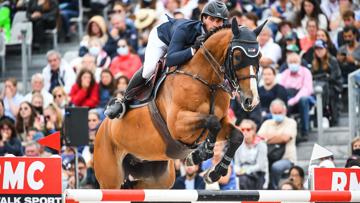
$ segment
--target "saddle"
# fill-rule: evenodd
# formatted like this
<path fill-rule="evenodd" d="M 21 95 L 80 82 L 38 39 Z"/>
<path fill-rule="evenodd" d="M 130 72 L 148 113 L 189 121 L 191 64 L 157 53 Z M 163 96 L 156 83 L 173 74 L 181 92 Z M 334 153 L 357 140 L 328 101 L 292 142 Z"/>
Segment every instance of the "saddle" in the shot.
<path fill-rule="evenodd" d="M 160 59 L 156 66 L 156 69 L 153 75 L 149 78 L 145 84 L 137 87 L 132 88 L 127 94 L 128 97 L 131 98 L 132 102 L 130 104 L 130 108 L 137 108 L 143 106 L 147 104 L 155 98 L 158 90 L 166 76 L 165 71 L 166 70 L 164 60 Z"/>
<path fill-rule="evenodd" d="M 168 129 L 166 122 L 161 115 L 159 110 L 156 104 L 156 97 L 157 93 L 169 73 L 168 69 L 165 65 L 163 58 L 157 64 L 156 70 L 155 72 L 146 83 L 146 84 L 139 87 L 135 87 L 128 92 L 128 95 L 132 98 L 132 102 L 129 104 L 130 108 L 136 108 L 148 105 L 153 123 L 154 125 L 161 135 L 163 140 L 166 144 L 166 155 L 173 159 L 185 159 L 195 146 L 190 147 L 184 144 L 177 140 L 173 139 Z"/>

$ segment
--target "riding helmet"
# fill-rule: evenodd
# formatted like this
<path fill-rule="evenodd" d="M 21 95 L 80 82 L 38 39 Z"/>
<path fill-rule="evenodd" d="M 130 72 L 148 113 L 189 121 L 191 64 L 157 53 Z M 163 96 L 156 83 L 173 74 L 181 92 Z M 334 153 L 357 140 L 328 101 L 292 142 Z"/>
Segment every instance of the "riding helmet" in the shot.
<path fill-rule="evenodd" d="M 207 15 L 214 17 L 220 18 L 224 20 L 227 20 L 229 13 L 227 8 L 224 2 L 223 2 L 219 0 L 213 0 L 205 5 L 203 9 L 200 18 L 201 16 L 201 20 L 204 14 Z"/>

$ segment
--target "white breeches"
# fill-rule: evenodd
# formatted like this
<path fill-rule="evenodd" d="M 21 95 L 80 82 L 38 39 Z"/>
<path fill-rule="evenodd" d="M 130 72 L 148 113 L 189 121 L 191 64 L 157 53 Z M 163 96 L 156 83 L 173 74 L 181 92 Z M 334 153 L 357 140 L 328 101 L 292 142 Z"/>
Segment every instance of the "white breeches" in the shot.
<path fill-rule="evenodd" d="M 151 30 L 149 35 L 148 42 L 145 52 L 145 56 L 143 66 L 142 78 L 147 79 L 151 77 L 151 76 L 154 72 L 155 71 L 157 62 L 167 53 L 167 50 L 168 46 L 162 41 L 158 38 L 157 27 L 157 26 Z"/>

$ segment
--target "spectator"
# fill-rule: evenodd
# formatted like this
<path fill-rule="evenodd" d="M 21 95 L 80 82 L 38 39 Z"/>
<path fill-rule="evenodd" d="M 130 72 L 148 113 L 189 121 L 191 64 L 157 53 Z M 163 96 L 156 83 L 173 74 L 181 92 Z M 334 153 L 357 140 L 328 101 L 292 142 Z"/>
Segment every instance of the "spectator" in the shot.
<path fill-rule="evenodd" d="M 180 10 L 181 5 L 181 1 L 179 0 L 168 0 L 165 4 L 166 11 L 165 9 L 165 15 L 167 15 L 172 18 L 174 18 L 174 14 L 175 12 Z"/>
<path fill-rule="evenodd" d="M 138 39 L 137 35 L 138 35 L 133 21 L 126 18 L 124 14 L 121 14 L 117 13 L 112 15 L 111 14 L 109 29 L 108 33 L 109 37 L 109 39 L 106 43 L 104 47 L 104 49 L 112 59 L 113 58 L 117 55 L 116 51 L 118 42 L 121 39 L 125 39 L 129 41 L 130 45 L 134 48 L 135 52 L 137 51 L 138 47 Z M 119 10 L 123 10 L 124 8 L 120 9 L 121 8 L 116 8 Z"/>
<path fill-rule="evenodd" d="M 177 10 L 173 13 L 174 19 L 185 19 L 184 13 L 183 13 L 179 10 Z"/>
<path fill-rule="evenodd" d="M 191 18 L 189 19 L 194 20 L 200 20 L 200 16 L 201 12 L 203 9 L 205 5 L 208 1 L 209 0 L 199 0 L 198 3 L 197 7 L 192 10 Z M 238 23 L 240 25 L 242 25 L 242 23 L 239 23 L 239 20 Z M 240 17 L 243 15 L 240 16 L 238 15 L 235 16 Z"/>
<path fill-rule="evenodd" d="M 352 155 L 359 156 L 360 158 L 360 137 L 356 137 L 352 140 L 351 145 Z"/>
<path fill-rule="evenodd" d="M 88 118 L 89 138 L 89 142 L 87 145 L 78 147 L 78 150 L 82 157 L 85 159 L 86 163 L 89 163 L 93 157 L 94 144 L 95 140 L 96 133 L 99 126 L 101 122 L 101 120 L 99 112 L 95 109 L 91 109 L 88 113 Z"/>
<path fill-rule="evenodd" d="M 108 69 L 104 69 L 101 73 L 101 79 L 99 85 L 99 91 L 100 101 L 98 107 L 103 108 L 105 108 L 106 104 L 109 102 L 113 95 L 115 90 L 115 81 L 112 73 Z"/>
<path fill-rule="evenodd" d="M 295 163 L 297 158 L 295 142 L 297 133 L 297 125 L 295 120 L 286 116 L 286 106 L 284 102 L 279 99 L 275 99 L 270 106 L 270 110 L 272 114 L 272 119 L 265 121 L 260 128 L 257 135 L 264 137 L 268 145 L 269 144 L 285 144 L 285 151 L 283 156 L 280 160 L 276 161 L 271 165 L 269 165 L 270 169 L 270 182 L 269 189 L 278 189 L 278 185 L 282 175 L 286 170 L 290 169 L 293 164 Z"/>
<path fill-rule="evenodd" d="M 63 119 L 62 113 L 60 109 L 58 108 L 56 104 L 52 103 L 50 103 L 44 110 L 44 122 L 45 120 L 44 127 L 44 133 L 45 135 L 49 135 L 57 131 L 59 131 L 62 129 Z"/>
<path fill-rule="evenodd" d="M 77 77 L 76 82 L 73 86 L 70 93 L 71 103 L 75 105 L 76 106 L 94 108 L 98 105 L 99 101 L 99 87 L 95 80 L 93 73 L 89 70 L 87 69 L 82 69 Z"/>
<path fill-rule="evenodd" d="M 322 98 L 324 110 L 324 114 L 329 120 L 331 127 L 337 124 L 340 109 L 339 102 L 342 91 L 342 80 L 341 71 L 338 63 L 335 57 L 329 53 L 327 45 L 325 41 L 321 40 L 317 40 L 315 44 L 315 51 L 314 58 L 312 62 L 312 67 L 311 71 L 314 79 L 315 86 L 317 85 L 322 86 L 323 89 Z"/>
<path fill-rule="evenodd" d="M 3 99 L 0 99 L 0 121 L 2 121 L 4 119 L 8 119 L 12 121 L 14 124 L 14 119 L 10 118 L 10 117 L 5 115 L 5 112 L 4 103 Z"/>
<path fill-rule="evenodd" d="M 351 167 L 353 165 L 357 165 L 355 164 L 360 163 L 359 161 L 360 157 L 360 137 L 358 136 L 354 138 L 351 143 L 351 155 L 347 160 L 345 166 L 347 168 Z"/>
<path fill-rule="evenodd" d="M 90 130 L 89 136 L 90 144 L 94 144 L 93 143 L 95 139 L 95 135 L 98 128 L 101 123 L 100 116 L 98 112 L 94 110 L 90 110 L 88 114 L 88 122 L 89 132 Z"/>
<path fill-rule="evenodd" d="M 100 46 L 103 47 L 107 41 L 108 39 L 107 32 L 106 23 L 103 17 L 96 15 L 98 16 L 94 16 L 88 21 L 86 35 L 85 35 L 80 43 L 79 56 L 81 57 L 83 56 L 90 51 L 89 48 L 89 44 L 90 40 L 94 38 L 100 40 Z"/>
<path fill-rule="evenodd" d="M 295 185 L 291 180 L 288 179 L 284 181 L 280 184 L 280 190 L 297 190 L 296 186 Z"/>
<path fill-rule="evenodd" d="M 283 62 L 279 68 L 279 73 L 282 73 L 287 69 L 289 68 L 289 64 L 287 62 L 287 57 L 288 59 L 289 55 L 294 54 L 292 53 L 299 54 L 300 52 L 300 50 L 298 46 L 294 44 L 289 44 L 288 46 L 287 44 L 286 51 L 284 56 L 284 60 Z M 302 59 L 301 60 L 301 65 L 308 68 L 310 66 L 306 60 Z M 280 74 L 278 75 L 281 76 Z M 280 78 L 282 77 L 278 77 Z"/>
<path fill-rule="evenodd" d="M 270 112 L 270 103 L 277 98 L 281 99 L 283 102 L 287 103 L 287 96 L 286 89 L 282 86 L 276 83 L 276 71 L 274 68 L 268 67 L 264 67 L 262 73 L 263 85 L 259 89 L 260 103 L 262 115 L 263 118 L 269 118 L 271 117 Z"/>
<path fill-rule="evenodd" d="M 108 68 L 101 68 L 97 66 L 97 61 L 97 57 L 94 56 L 90 54 L 85 54 L 82 58 L 78 58 L 81 59 L 81 63 L 77 66 L 75 67 L 77 68 L 76 73 L 78 73 L 83 69 L 87 69 L 91 71 L 94 74 L 96 82 L 100 81 L 100 75 L 102 70 Z M 108 56 L 107 56 L 103 59 L 108 60 Z M 103 57 L 98 57 L 98 58 L 102 58 Z M 105 60 L 106 64 L 108 61 L 106 62 Z M 101 61 L 100 62 L 101 64 Z"/>
<path fill-rule="evenodd" d="M 0 121 L 0 156 L 3 156 L 7 154 L 12 154 L 16 156 L 22 156 L 23 153 L 22 150 L 21 142 L 16 133 L 16 130 L 14 125 L 12 121 L 7 119 L 5 119 Z"/>
<path fill-rule="evenodd" d="M 260 60 L 260 66 L 264 67 L 266 66 L 270 66 L 274 68 L 277 66 L 277 62 L 281 59 L 281 55 L 282 55 L 280 46 L 273 41 L 272 36 L 273 35 L 271 29 L 267 27 L 264 27 L 263 31 L 259 34 L 258 39 L 260 47 L 262 54 L 262 56 Z"/>
<path fill-rule="evenodd" d="M 31 86 L 32 90 L 26 96 L 25 94 L 24 100 L 30 102 L 32 101 L 33 94 L 37 92 L 41 94 L 43 98 L 44 104 L 44 106 L 46 106 L 53 102 L 53 98 L 51 94 L 46 90 L 44 88 L 44 78 L 42 74 L 41 73 L 37 73 L 33 75 L 31 79 Z"/>
<path fill-rule="evenodd" d="M 339 8 L 339 1 L 335 0 L 328 0 L 326 1 L 321 1 L 320 7 L 322 11 L 326 16 L 329 21 L 333 20 L 334 14 Z"/>
<path fill-rule="evenodd" d="M 40 157 L 41 153 L 41 146 L 35 141 L 30 141 L 25 144 L 24 151 L 24 156 L 29 157 Z"/>
<path fill-rule="evenodd" d="M 115 82 L 116 86 L 116 90 L 123 91 L 125 91 L 129 83 L 129 78 L 124 75 L 122 75 L 116 79 Z"/>
<path fill-rule="evenodd" d="M 347 84 L 348 73 L 349 74 L 359 68 L 360 62 L 359 64 L 360 56 L 360 48 L 359 43 L 357 40 L 357 38 L 359 34 L 357 29 L 353 26 L 345 26 L 343 32 L 343 36 L 345 44 L 339 48 L 338 52 L 337 57 L 341 70 L 343 79 L 345 84 Z"/>
<path fill-rule="evenodd" d="M 257 27 L 258 16 L 254 13 L 250 12 L 243 15 L 242 21 L 242 25 L 244 25 L 250 29 L 253 30 Z"/>
<path fill-rule="evenodd" d="M 115 77 L 119 75 L 124 75 L 129 78 L 133 78 L 132 77 L 137 70 L 142 66 L 142 63 L 140 57 L 136 54 L 132 53 L 132 49 L 129 45 L 127 41 L 121 38 L 118 42 L 118 46 L 117 51 L 118 55 L 115 57 L 110 66 L 110 70 Z"/>
<path fill-rule="evenodd" d="M 71 88 L 75 81 L 76 76 L 74 71 L 73 70 L 67 63 L 65 60 L 61 60 L 61 56 L 59 52 L 54 50 L 49 50 L 47 54 L 48 65 L 43 68 L 42 73 L 42 74 L 44 78 L 44 88 L 45 90 L 50 92 L 51 93 L 55 87 L 59 86 L 63 86 L 65 90 L 65 92 L 69 93 Z"/>
<path fill-rule="evenodd" d="M 98 67 L 102 69 L 106 69 L 110 66 L 111 60 L 109 56 L 107 55 L 106 51 L 103 50 L 100 39 L 98 38 L 90 38 L 88 44 L 88 52 L 91 56 L 95 57 L 95 61 L 96 67 Z"/>
<path fill-rule="evenodd" d="M 311 72 L 306 68 L 300 65 L 300 56 L 294 53 L 289 55 L 287 61 L 289 65 L 289 69 L 286 69 L 282 74 L 280 84 L 287 90 L 288 98 L 289 98 L 287 103 L 289 107 L 289 114 L 300 113 L 301 129 L 302 140 L 307 140 L 308 135 L 310 128 L 310 115 L 309 117 L 310 105 L 315 102 L 311 96 L 313 92 L 313 82 Z"/>
<path fill-rule="evenodd" d="M 223 141 L 219 141 L 221 142 L 216 142 L 213 150 L 214 154 L 212 158 L 207 160 L 202 163 L 202 169 L 203 173 L 201 173 L 201 176 L 203 176 L 205 171 L 206 171 L 214 166 L 220 162 L 224 154 L 225 142 Z M 233 168 L 233 164 L 231 163 L 228 169 L 228 173 L 224 176 L 222 176 L 218 181 L 218 185 L 219 183 L 220 190 L 234 190 L 238 188 L 236 182 L 236 176 Z"/>
<path fill-rule="evenodd" d="M 59 6 L 62 23 L 62 31 L 64 32 L 66 41 L 70 41 L 71 32 L 70 29 L 70 19 L 78 16 L 79 14 L 79 9 L 78 5 L 79 5 L 78 1 L 74 0 L 63 0 L 59 1 Z"/>
<path fill-rule="evenodd" d="M 37 92 L 33 94 L 32 98 L 31 103 L 33 106 L 37 114 L 42 115 L 43 113 L 44 103 L 44 99 L 42 95 L 40 94 L 42 93 Z"/>
<path fill-rule="evenodd" d="M 347 159 L 346 163 L 345 168 L 360 168 L 360 157 L 358 156 L 351 156 L 351 157 Z"/>
<path fill-rule="evenodd" d="M 251 120 L 245 119 L 241 122 L 239 127 L 244 136 L 244 142 L 237 150 L 234 157 L 234 167 L 236 175 L 239 177 L 239 189 L 243 190 L 258 189 L 263 189 L 265 181 L 266 175 L 268 175 L 268 169 L 267 148 L 266 144 L 263 139 L 256 135 L 257 125 Z"/>
<path fill-rule="evenodd" d="M 271 11 L 271 17 L 276 19 L 277 21 L 286 20 L 292 20 L 295 18 L 294 13 L 294 9 L 291 1 L 287 0 L 279 0 L 281 1 L 276 1 L 272 4 L 270 9 Z"/>
<path fill-rule="evenodd" d="M 185 165 L 185 175 L 180 177 L 176 178 L 175 182 L 172 188 L 173 189 L 179 189 L 196 190 L 205 189 L 205 183 L 202 177 L 198 174 L 199 167 L 198 165 L 188 166 Z"/>
<path fill-rule="evenodd" d="M 8 0 L 2 0 L 4 1 L 0 2 L 0 35 L 3 31 L 5 38 L 5 42 L 9 42 L 10 41 L 11 33 L 11 2 Z M 1 34 L 0 37 L 2 37 Z"/>
<path fill-rule="evenodd" d="M 69 99 L 68 101 L 68 96 L 65 91 L 63 87 L 59 86 L 53 89 L 52 94 L 54 98 L 54 102 L 61 110 L 63 115 L 65 112 L 65 107 L 69 106 L 68 105 Z"/>
<path fill-rule="evenodd" d="M 31 103 L 25 101 L 20 104 L 19 112 L 17 116 L 16 123 L 16 125 L 15 123 L 17 133 L 19 133 L 22 140 L 24 140 L 30 129 L 35 128 L 39 131 L 43 129 L 43 124 L 42 117 L 38 115 Z"/>
<path fill-rule="evenodd" d="M 293 182 L 296 188 L 296 190 L 302 190 L 306 189 L 304 187 L 305 174 L 303 169 L 299 166 L 294 165 L 294 166 L 291 167 L 289 171 L 289 180 Z"/>
<path fill-rule="evenodd" d="M 300 41 L 300 47 L 302 51 L 303 52 L 307 52 L 309 48 L 311 48 L 314 44 L 317 38 L 318 24 L 316 20 L 312 18 L 308 20 L 307 21 L 306 25 L 307 35 L 301 38 Z"/>
<path fill-rule="evenodd" d="M 316 40 L 323 40 L 326 44 L 328 52 L 333 56 L 336 56 L 337 54 L 337 50 L 335 46 L 332 42 L 328 32 L 326 30 L 320 29 L 317 32 L 316 36 Z M 311 64 L 312 60 L 313 62 L 314 56 L 315 46 L 310 47 L 312 48 L 307 49 L 309 50 L 301 57 L 304 59 L 309 63 Z"/>
<path fill-rule="evenodd" d="M 4 89 L 2 97 L 3 99 L 5 112 L 4 114 L 14 120 L 19 111 L 19 106 L 22 101 L 23 101 L 23 96 L 17 92 L 17 82 L 16 78 L 10 77 L 12 78 L 7 78 L 4 83 Z"/>
<path fill-rule="evenodd" d="M 315 0 L 303 0 L 301 4 L 301 9 L 297 14 L 296 18 L 296 22 L 298 29 L 298 31 L 303 35 L 299 37 L 301 38 L 306 35 L 306 33 L 310 35 L 308 28 L 308 22 L 310 19 L 314 19 L 319 28 L 323 29 L 327 29 L 328 25 L 328 21 L 326 17 L 321 11 L 320 7 L 317 1 Z"/>
<path fill-rule="evenodd" d="M 320 158 L 320 162 L 318 166 L 318 167 L 323 168 L 336 168 L 334 160 L 334 156 L 332 155 L 331 155 L 327 157 Z"/>
<path fill-rule="evenodd" d="M 87 169 L 88 171 L 84 158 L 79 156 L 78 159 L 78 167 L 79 183 L 80 189 L 83 188 L 89 188 L 88 182 Z M 66 182 L 67 187 L 65 188 L 71 189 L 75 189 L 75 159 L 73 159 L 65 166 L 68 173 L 68 178 Z M 96 187 L 91 185 L 92 189 Z"/>
<path fill-rule="evenodd" d="M 346 10 L 342 15 L 342 18 L 344 23 L 344 27 L 349 26 L 355 26 L 355 15 L 354 11 L 350 10 Z M 342 30 L 338 32 L 337 37 L 337 47 L 341 47 L 341 46 L 345 45 L 344 35 L 343 33 L 344 31 Z M 357 36 L 357 41 L 359 40 L 359 36 Z"/>
<path fill-rule="evenodd" d="M 46 29 L 53 29 L 56 27 L 58 19 L 57 19 L 59 11 L 58 4 L 59 3 L 55 0 L 29 0 L 27 7 L 27 18 L 32 22 L 33 26 L 33 39 L 32 44 L 34 49 L 40 49 L 40 44 L 42 44 L 44 39 Z"/>

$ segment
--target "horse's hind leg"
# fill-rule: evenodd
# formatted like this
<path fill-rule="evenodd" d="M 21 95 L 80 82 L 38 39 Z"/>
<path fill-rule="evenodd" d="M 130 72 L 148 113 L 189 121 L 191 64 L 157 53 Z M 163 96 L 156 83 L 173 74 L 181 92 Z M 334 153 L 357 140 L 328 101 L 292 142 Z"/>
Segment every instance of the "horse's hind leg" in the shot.
<path fill-rule="evenodd" d="M 219 163 L 212 169 L 208 171 L 207 172 L 204 176 L 204 180 L 209 183 L 211 183 L 219 180 L 221 176 L 225 176 L 227 174 L 228 168 L 230 164 L 233 159 L 235 153 L 238 148 L 242 143 L 244 138 L 242 133 L 240 131 L 230 124 L 227 126 L 231 128 L 230 135 L 228 139 L 228 143 L 229 145 L 223 157 Z"/>
<path fill-rule="evenodd" d="M 213 156 L 213 151 L 217 136 L 221 128 L 221 126 L 220 122 L 215 115 L 211 115 L 207 117 L 206 118 L 204 122 L 204 127 L 208 129 L 209 133 L 204 142 L 194 151 L 186 158 L 186 165 L 196 165 L 201 163 L 201 162 L 210 158 Z"/>
<path fill-rule="evenodd" d="M 174 161 L 170 159 L 167 163 L 167 167 L 162 174 L 154 174 L 154 176 L 148 177 L 143 179 L 137 180 L 134 186 L 133 185 L 133 189 L 169 189 L 172 187 L 176 177 L 175 176 L 175 172 Z"/>
<path fill-rule="evenodd" d="M 123 183 L 124 177 L 123 171 L 121 163 L 126 153 L 115 148 L 113 144 L 111 143 L 111 139 L 104 124 L 103 123 L 97 133 L 94 148 L 94 164 L 95 174 L 98 181 L 102 189 L 120 189 L 121 184 Z"/>

